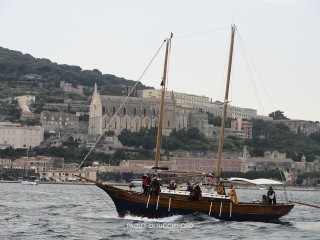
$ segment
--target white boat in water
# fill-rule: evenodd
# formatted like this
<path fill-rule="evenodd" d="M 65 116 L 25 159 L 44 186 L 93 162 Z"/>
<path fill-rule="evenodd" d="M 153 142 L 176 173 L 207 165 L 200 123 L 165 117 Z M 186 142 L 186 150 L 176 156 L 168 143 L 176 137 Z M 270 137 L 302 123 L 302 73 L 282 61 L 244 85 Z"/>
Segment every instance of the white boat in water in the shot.
<path fill-rule="evenodd" d="M 26 185 L 37 185 L 37 182 L 33 181 L 22 181 L 21 184 Z"/>

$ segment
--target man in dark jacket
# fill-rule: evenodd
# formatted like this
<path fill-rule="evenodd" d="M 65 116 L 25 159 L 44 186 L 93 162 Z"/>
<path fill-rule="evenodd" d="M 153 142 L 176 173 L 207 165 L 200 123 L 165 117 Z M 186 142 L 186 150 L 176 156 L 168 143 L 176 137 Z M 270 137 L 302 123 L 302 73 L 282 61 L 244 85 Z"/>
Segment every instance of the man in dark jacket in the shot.
<path fill-rule="evenodd" d="M 276 203 L 276 197 L 275 192 L 274 192 L 272 187 L 270 185 L 269 190 L 267 194 L 268 202 L 269 205 L 275 205 Z"/>

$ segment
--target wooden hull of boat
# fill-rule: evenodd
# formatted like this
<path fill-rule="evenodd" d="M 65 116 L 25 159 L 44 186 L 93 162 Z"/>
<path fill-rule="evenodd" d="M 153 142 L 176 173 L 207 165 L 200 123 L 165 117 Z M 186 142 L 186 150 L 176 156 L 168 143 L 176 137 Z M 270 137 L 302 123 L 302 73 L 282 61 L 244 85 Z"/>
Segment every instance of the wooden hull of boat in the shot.
<path fill-rule="evenodd" d="M 294 204 L 288 204 L 266 205 L 259 203 L 247 203 L 231 204 L 229 199 L 219 199 L 203 198 L 199 201 L 189 200 L 188 195 L 179 195 L 167 193 L 156 196 L 151 196 L 133 191 L 129 191 L 103 184 L 96 184 L 96 185 L 105 191 L 110 196 L 114 203 L 120 217 L 123 217 L 128 214 L 151 218 L 157 218 L 175 215 L 185 215 L 197 213 L 203 213 L 215 218 L 222 220 L 233 221 L 259 221 L 266 222 L 276 220 L 289 213 L 294 206 Z"/>

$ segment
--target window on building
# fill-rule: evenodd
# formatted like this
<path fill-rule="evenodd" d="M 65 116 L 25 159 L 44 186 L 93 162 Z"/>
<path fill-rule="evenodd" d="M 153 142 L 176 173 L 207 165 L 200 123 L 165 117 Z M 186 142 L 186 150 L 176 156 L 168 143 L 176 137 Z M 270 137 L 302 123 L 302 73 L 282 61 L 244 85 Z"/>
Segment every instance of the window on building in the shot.
<path fill-rule="evenodd" d="M 115 107 L 114 106 L 112 110 L 113 114 L 114 115 L 116 111 Z"/>
<path fill-rule="evenodd" d="M 145 117 L 147 112 L 147 111 L 144 107 L 143 114 Z"/>
<path fill-rule="evenodd" d="M 155 118 L 156 114 L 155 109 L 153 109 L 153 115 Z"/>
<path fill-rule="evenodd" d="M 136 116 L 136 113 L 137 111 L 135 107 L 133 110 L 133 115 Z"/>
<path fill-rule="evenodd" d="M 123 115 L 127 114 L 126 113 L 126 107 L 124 107 L 123 110 Z"/>
<path fill-rule="evenodd" d="M 106 107 L 104 105 L 102 108 L 102 114 L 103 116 L 106 112 Z"/>

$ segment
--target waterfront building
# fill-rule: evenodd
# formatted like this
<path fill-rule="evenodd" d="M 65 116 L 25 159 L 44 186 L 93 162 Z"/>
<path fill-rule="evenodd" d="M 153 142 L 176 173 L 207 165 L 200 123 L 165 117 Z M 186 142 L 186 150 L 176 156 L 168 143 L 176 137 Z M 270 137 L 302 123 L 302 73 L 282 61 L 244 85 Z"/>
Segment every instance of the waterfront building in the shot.
<path fill-rule="evenodd" d="M 10 159 L 4 159 L 0 158 L 0 168 L 6 168 L 4 169 L 9 168 L 11 168 L 12 164 L 12 160 Z"/>
<path fill-rule="evenodd" d="M 12 164 L 13 168 L 26 169 L 34 169 L 36 174 L 37 173 L 42 172 L 51 169 L 53 169 L 54 163 L 54 159 L 53 157 L 41 156 L 38 156 L 34 157 L 25 157 L 19 158 L 12 162 Z"/>
<path fill-rule="evenodd" d="M 197 171 L 209 173 L 216 172 L 216 170 L 217 158 L 201 158 L 179 157 L 173 157 L 172 160 L 173 160 L 175 164 L 175 169 L 173 170 L 188 171 Z M 224 172 L 240 172 L 241 170 L 241 160 L 238 158 L 223 158 L 221 162 L 221 170 Z"/>
<path fill-rule="evenodd" d="M 266 171 L 276 169 L 290 173 L 299 174 L 306 171 L 306 166 L 305 161 L 297 162 L 294 161 L 290 158 L 286 158 L 286 153 L 281 153 L 276 150 L 271 152 L 272 151 L 266 151 L 263 157 L 250 157 L 250 155 L 247 146 L 244 147 L 243 156 L 241 157 L 242 165 L 242 172 L 255 171 Z"/>
<path fill-rule="evenodd" d="M 86 167 L 81 171 L 76 170 L 78 169 L 72 168 L 60 168 L 43 171 L 39 172 L 40 177 L 42 180 L 60 182 L 77 181 L 81 180 L 74 175 L 77 175 L 88 178 L 88 179 L 96 181 L 97 179 L 97 174 L 98 168 L 92 167 Z"/>
<path fill-rule="evenodd" d="M 159 166 L 166 167 L 170 170 L 185 171 L 195 171 L 207 173 L 213 173 L 216 169 L 216 160 L 211 158 L 191 157 L 173 157 L 166 161 L 159 161 Z M 142 173 L 149 172 L 154 165 L 154 160 L 124 160 L 120 162 L 119 166 L 99 165 L 99 172 L 125 172 Z M 238 158 L 229 158 L 227 159 L 223 159 L 221 165 L 222 171 L 229 172 L 241 172 L 241 160 Z"/>

